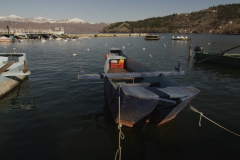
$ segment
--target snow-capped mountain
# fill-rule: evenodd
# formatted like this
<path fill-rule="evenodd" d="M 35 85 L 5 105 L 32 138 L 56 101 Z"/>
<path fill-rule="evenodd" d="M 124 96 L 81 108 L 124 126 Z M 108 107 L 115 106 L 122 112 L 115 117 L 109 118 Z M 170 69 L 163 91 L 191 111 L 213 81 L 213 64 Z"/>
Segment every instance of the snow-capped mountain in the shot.
<path fill-rule="evenodd" d="M 51 19 L 49 19 L 42 17 L 38 17 L 34 18 L 30 18 L 24 19 L 28 22 L 32 22 L 39 23 L 46 23 L 47 22 L 52 23 L 56 23 L 56 21 Z"/>
<path fill-rule="evenodd" d="M 48 23 L 46 22 L 53 23 L 65 23 L 69 24 L 68 23 L 76 24 L 83 23 L 81 24 L 90 23 L 83 20 L 76 18 L 72 18 L 64 19 L 56 21 L 51 19 L 44 18 L 44 17 L 28 18 L 23 18 L 19 16 L 17 16 L 13 14 L 5 17 L 4 16 L 0 16 L 0 21 L 9 21 L 22 22 L 26 22 L 43 23 Z M 91 24 L 93 24 L 92 22 Z"/>
<path fill-rule="evenodd" d="M 2 15 L 0 20 L 14 21 L 19 21 L 24 22 L 25 21 L 24 18 L 20 17 L 21 16 L 17 16 L 13 14 L 8 16 L 4 17 Z"/>
<path fill-rule="evenodd" d="M 73 19 L 69 18 L 67 19 L 65 19 L 57 21 L 57 23 L 88 23 L 86 21 L 76 18 L 71 18 Z"/>

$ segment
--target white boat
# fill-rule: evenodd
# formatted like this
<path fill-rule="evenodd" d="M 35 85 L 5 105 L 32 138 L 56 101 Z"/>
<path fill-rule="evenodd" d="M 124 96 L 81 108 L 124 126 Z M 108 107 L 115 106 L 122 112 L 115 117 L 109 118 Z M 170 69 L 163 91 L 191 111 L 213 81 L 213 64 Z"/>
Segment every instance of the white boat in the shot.
<path fill-rule="evenodd" d="M 56 40 L 61 40 L 63 38 L 57 37 Z"/>
<path fill-rule="evenodd" d="M 41 39 L 41 43 L 46 42 L 46 40 L 45 39 Z"/>
<path fill-rule="evenodd" d="M 183 37 L 185 36 L 177 36 L 176 39 L 173 35 L 172 38 L 172 40 L 180 40 L 184 41 L 191 40 L 191 38 L 186 37 L 188 36 Z"/>
<path fill-rule="evenodd" d="M 31 73 L 28 69 L 27 64 L 26 54 L 24 53 L 0 53 L 0 89 L 1 87 L 0 94 L 0 98 L 1 98 L 7 94 L 9 92 L 15 87 L 21 83 L 27 76 L 28 75 L 32 74 Z"/>
<path fill-rule="evenodd" d="M 3 36 L 1 37 L 0 38 L 0 42 L 13 42 L 13 39 Z"/>

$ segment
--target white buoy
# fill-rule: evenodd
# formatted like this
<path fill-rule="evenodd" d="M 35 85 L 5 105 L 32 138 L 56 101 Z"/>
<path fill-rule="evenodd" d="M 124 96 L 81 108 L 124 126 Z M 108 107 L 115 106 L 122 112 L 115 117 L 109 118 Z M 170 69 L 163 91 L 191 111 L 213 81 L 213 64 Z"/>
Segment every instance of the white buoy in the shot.
<path fill-rule="evenodd" d="M 85 49 L 89 51 L 91 49 L 87 48 L 89 49 Z"/>
<path fill-rule="evenodd" d="M 210 43 L 207 44 L 210 45 Z"/>
<path fill-rule="evenodd" d="M 154 57 L 150 54 L 149 55 L 150 57 Z"/>
<path fill-rule="evenodd" d="M 122 47 L 125 48 L 125 46 Z"/>
<path fill-rule="evenodd" d="M 76 56 L 78 54 L 73 53 L 73 56 Z"/>
<path fill-rule="evenodd" d="M 146 48 L 143 48 L 143 50 L 146 50 Z"/>

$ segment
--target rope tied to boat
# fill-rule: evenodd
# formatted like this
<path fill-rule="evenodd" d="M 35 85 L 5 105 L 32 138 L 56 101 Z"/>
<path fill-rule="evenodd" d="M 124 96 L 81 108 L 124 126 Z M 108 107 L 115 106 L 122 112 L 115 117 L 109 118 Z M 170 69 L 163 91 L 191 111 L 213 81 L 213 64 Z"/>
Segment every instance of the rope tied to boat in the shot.
<path fill-rule="evenodd" d="M 120 90 L 121 86 L 119 86 L 119 105 L 118 103 L 119 106 L 118 111 L 119 109 L 119 114 L 118 121 L 119 125 L 118 123 L 119 135 L 119 143 L 118 150 L 116 152 L 115 156 L 115 160 L 116 160 L 118 153 L 119 155 L 119 160 L 121 160 L 121 148 L 122 150 L 121 143 L 121 139 L 124 139 L 125 137 L 121 129 L 122 126 L 120 116 Z"/>
<path fill-rule="evenodd" d="M 240 136 L 240 135 L 232 131 L 231 131 L 228 129 L 220 125 L 207 117 L 201 112 L 197 110 L 197 109 L 190 105 L 190 102 L 189 105 L 190 109 L 194 111 L 195 112 L 200 114 L 199 125 L 201 128 L 201 121 L 202 117 L 206 118 L 208 120 L 221 128 L 237 136 Z"/>

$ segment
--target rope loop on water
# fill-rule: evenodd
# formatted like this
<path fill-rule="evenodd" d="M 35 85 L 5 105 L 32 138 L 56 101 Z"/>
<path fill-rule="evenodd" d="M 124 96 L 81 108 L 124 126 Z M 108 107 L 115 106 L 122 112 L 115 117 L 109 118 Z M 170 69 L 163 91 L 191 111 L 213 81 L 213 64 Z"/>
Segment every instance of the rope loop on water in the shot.
<path fill-rule="evenodd" d="M 201 128 L 201 118 L 204 117 L 205 118 L 216 125 L 225 130 L 237 136 L 240 136 L 240 135 L 225 128 L 212 120 L 207 117 L 203 115 L 203 113 L 198 111 L 197 109 L 190 105 L 190 102 L 189 105 L 190 109 L 194 111 L 195 112 L 200 114 L 199 125 Z"/>
<path fill-rule="evenodd" d="M 119 115 L 118 119 L 119 125 L 118 123 L 119 135 L 119 143 L 118 150 L 116 152 L 115 156 L 115 160 L 117 159 L 117 155 L 119 154 L 119 160 L 121 160 L 121 148 L 122 150 L 121 143 L 121 139 L 124 139 L 125 137 L 121 129 L 122 126 L 120 116 L 120 90 L 121 86 L 119 86 L 119 109 L 118 107 L 119 111 Z"/>

